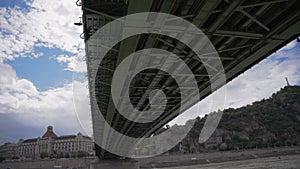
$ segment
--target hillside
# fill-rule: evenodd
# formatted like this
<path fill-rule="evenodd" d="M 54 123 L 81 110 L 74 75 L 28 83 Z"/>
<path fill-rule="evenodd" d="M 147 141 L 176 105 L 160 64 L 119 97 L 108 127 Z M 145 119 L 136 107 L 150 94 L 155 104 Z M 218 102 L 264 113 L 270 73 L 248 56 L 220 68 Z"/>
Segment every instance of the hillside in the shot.
<path fill-rule="evenodd" d="M 198 144 L 198 138 L 205 121 L 206 117 L 193 119 L 195 122 L 194 126 L 186 138 L 182 142 L 180 146 L 178 145 L 170 151 L 176 152 L 181 151 L 188 152 L 192 152 L 212 150 L 230 150 L 267 147 L 290 146 L 300 144 L 300 86 L 286 86 L 276 93 L 273 94 L 270 98 L 255 102 L 250 105 L 235 109 L 231 108 L 224 110 L 222 118 L 217 129 L 209 140 L 203 145 Z"/>

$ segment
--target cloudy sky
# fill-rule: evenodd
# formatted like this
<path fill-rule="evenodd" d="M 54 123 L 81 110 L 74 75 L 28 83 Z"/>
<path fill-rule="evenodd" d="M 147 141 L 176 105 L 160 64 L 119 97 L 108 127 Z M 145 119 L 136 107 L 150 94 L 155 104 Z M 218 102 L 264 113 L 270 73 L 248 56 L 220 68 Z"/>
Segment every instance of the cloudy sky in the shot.
<path fill-rule="evenodd" d="M 85 68 L 81 65 L 77 66 L 81 59 L 84 48 L 83 40 L 79 36 L 82 32 L 82 27 L 74 26 L 73 22 L 78 22 L 82 13 L 81 8 L 75 5 L 75 0 L 62 0 L 58 1 L 40 0 L 0 0 L 0 7 L 0 144 L 9 141 L 16 141 L 20 138 L 28 138 L 41 136 L 48 125 L 53 125 L 55 132 L 59 135 L 81 132 L 90 135 L 92 134 L 88 99 L 87 95 L 86 82 L 73 80 L 73 73 L 84 72 Z M 291 84 L 300 85 L 300 45 L 294 40 L 286 46 L 241 75 L 226 86 L 227 92 L 225 107 L 239 107 L 250 104 L 254 101 L 269 97 L 286 84 L 284 78 L 288 77 Z M 180 118 L 176 118 L 173 122 L 182 124 L 186 119 L 207 113 L 218 109 L 218 107 L 208 108 L 204 106 L 208 101 L 209 97 L 200 104 L 200 111 L 184 114 Z M 74 84 L 82 87 L 74 93 L 73 88 Z"/>

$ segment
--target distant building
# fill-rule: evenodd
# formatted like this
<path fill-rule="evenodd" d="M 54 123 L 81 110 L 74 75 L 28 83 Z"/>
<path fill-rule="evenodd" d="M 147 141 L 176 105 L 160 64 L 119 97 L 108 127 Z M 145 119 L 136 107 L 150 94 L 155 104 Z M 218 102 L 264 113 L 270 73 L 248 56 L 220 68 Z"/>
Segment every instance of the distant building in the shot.
<path fill-rule="evenodd" d="M 17 144 L 13 143 L 8 143 L 10 142 L 6 143 L 5 144 L 0 146 L 0 157 L 7 159 L 12 159 L 12 158 L 17 156 Z"/>
<path fill-rule="evenodd" d="M 20 140 L 17 147 L 17 155 L 20 157 L 31 158 L 35 159 L 40 158 L 41 153 L 56 154 L 67 154 L 72 155 L 70 154 L 78 152 L 80 151 L 85 152 L 89 154 L 94 154 L 94 149 L 93 151 L 94 143 L 93 141 L 90 137 L 82 135 L 83 134 L 79 133 L 76 135 L 67 135 L 58 137 L 53 131 L 53 127 L 52 126 L 48 126 L 47 130 L 43 136 L 41 137 L 24 140 Z"/>

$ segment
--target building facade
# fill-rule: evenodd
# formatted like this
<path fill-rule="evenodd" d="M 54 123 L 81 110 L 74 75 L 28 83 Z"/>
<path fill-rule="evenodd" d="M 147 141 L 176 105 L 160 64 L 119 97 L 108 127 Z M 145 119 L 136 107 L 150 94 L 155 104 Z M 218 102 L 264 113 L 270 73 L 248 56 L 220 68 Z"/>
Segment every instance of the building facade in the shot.
<path fill-rule="evenodd" d="M 17 146 L 18 148 L 17 144 L 8 142 L 9 143 L 5 143 L 5 144 L 0 146 L 0 157 L 7 159 L 11 159 L 18 156 L 17 153 Z"/>
<path fill-rule="evenodd" d="M 53 131 L 53 126 L 48 126 L 47 130 L 43 136 L 41 137 L 24 140 L 21 140 L 12 148 L 13 145 L 8 146 L 7 143 L 3 145 L 7 148 L 3 150 L 7 154 L 11 154 L 15 153 L 15 156 L 22 158 L 29 158 L 36 159 L 40 158 L 42 153 L 49 155 L 64 155 L 68 154 L 70 156 L 75 153 L 82 152 L 88 154 L 94 154 L 94 143 L 91 137 L 85 136 L 80 133 L 76 135 L 71 135 L 57 136 Z M 11 147 L 9 153 L 7 147 Z"/>

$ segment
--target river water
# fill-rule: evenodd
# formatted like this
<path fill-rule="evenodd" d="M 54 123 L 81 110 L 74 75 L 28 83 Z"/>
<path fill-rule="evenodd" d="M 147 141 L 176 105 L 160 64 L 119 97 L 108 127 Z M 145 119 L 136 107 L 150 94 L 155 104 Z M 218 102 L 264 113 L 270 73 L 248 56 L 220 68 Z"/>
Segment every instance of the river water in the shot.
<path fill-rule="evenodd" d="M 165 169 L 300 169 L 300 155 L 291 155 L 287 156 L 281 156 L 280 159 L 277 157 L 270 157 L 266 158 L 254 159 L 240 161 L 236 161 L 219 163 L 209 164 L 205 164 L 181 167 L 174 167 L 162 168 Z"/>

